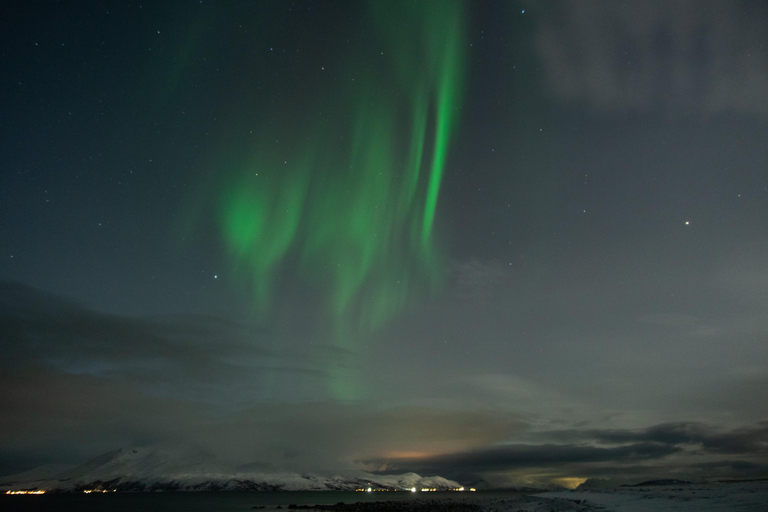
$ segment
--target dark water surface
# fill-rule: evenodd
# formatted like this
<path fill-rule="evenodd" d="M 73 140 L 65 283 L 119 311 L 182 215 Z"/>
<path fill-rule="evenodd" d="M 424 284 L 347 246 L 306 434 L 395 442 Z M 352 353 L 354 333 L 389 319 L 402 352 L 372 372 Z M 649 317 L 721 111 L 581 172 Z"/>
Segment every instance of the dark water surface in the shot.
<path fill-rule="evenodd" d="M 34 495 L 0 495 L 0 511 L 18 512 L 50 511 L 73 512 L 209 512 L 245 512 L 264 505 L 265 510 L 287 509 L 290 504 L 305 505 L 368 502 L 379 501 L 468 499 L 486 497 L 520 497 L 521 493 L 477 492 L 431 492 L 427 493 L 395 492 L 337 492 L 333 491 L 273 492 L 164 492 L 156 493 L 56 494 Z"/>

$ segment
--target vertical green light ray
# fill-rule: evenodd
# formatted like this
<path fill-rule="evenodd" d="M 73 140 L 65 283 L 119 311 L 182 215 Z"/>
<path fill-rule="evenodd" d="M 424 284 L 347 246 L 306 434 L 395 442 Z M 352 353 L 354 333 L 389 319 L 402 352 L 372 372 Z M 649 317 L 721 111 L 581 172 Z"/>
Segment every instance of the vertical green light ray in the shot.
<path fill-rule="evenodd" d="M 411 127 L 411 132 L 410 149 L 407 162 L 404 169 L 405 176 L 403 177 L 401 194 L 399 198 L 398 219 L 405 220 L 412 204 L 417 190 L 418 182 L 423 155 L 426 129 L 427 125 L 428 103 L 422 102 L 413 106 L 413 117 Z"/>
<path fill-rule="evenodd" d="M 352 93 L 330 89 L 317 94 L 317 110 L 339 112 L 333 119 L 324 119 L 301 112 L 293 129 L 277 138 L 270 130 L 270 119 L 265 119 L 259 148 L 239 166 L 225 170 L 220 205 L 221 230 L 236 268 L 254 284 L 256 309 L 267 311 L 273 304 L 275 278 L 283 272 L 302 276 L 322 291 L 333 338 L 326 343 L 338 349 L 336 359 L 326 362 L 329 395 L 342 401 L 359 398 L 362 384 L 356 369 L 360 362 L 349 354 L 358 353 L 367 336 L 384 325 L 416 297 L 416 292 L 431 287 L 441 270 L 432 235 L 442 177 L 461 102 L 464 67 L 464 13 L 461 1 L 371 1 L 367 8 L 376 38 L 348 53 L 349 65 L 358 72 Z M 269 144 L 270 138 L 286 141 L 282 153 Z M 425 161 L 426 147 L 431 152 L 431 161 Z"/>
<path fill-rule="evenodd" d="M 463 17 L 457 4 L 453 10 L 440 11 L 443 17 L 440 24 L 442 30 L 436 30 L 428 34 L 431 55 L 437 63 L 436 76 L 437 87 L 436 96 L 436 119 L 434 149 L 425 206 L 422 230 L 422 245 L 426 245 L 431 236 L 439 192 L 450 140 L 453 133 L 461 97 L 461 80 L 464 60 L 463 49 L 457 38 L 450 35 L 462 32 L 461 24 Z"/>

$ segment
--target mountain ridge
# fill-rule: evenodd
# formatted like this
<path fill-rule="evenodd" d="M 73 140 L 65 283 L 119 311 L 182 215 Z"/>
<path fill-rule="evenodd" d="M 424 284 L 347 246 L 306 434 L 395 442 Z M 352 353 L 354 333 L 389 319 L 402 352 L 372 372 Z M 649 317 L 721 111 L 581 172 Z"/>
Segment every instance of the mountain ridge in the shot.
<path fill-rule="evenodd" d="M 77 466 L 43 478 L 34 478 L 35 470 L 0 478 L 0 490 L 36 489 L 49 491 L 76 492 L 88 490 L 103 491 L 152 491 L 167 490 L 172 491 L 229 490 L 310 491 L 334 490 L 339 491 L 355 490 L 360 488 L 405 490 L 426 488 L 441 490 L 457 489 L 461 487 L 460 483 L 437 476 L 423 477 L 415 473 L 407 473 L 399 475 L 376 475 L 362 471 L 350 471 L 327 474 L 287 471 L 254 471 L 226 465 L 209 455 L 176 449 L 162 448 L 124 448 L 105 453 Z"/>

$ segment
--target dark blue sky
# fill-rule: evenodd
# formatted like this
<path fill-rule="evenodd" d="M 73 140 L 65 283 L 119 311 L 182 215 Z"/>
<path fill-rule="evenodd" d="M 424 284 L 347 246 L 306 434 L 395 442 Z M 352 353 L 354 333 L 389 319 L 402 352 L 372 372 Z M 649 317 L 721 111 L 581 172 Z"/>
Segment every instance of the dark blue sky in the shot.
<path fill-rule="evenodd" d="M 434 473 L 493 485 L 610 475 L 629 479 L 670 475 L 701 478 L 766 476 L 768 279 L 768 7 L 764 1 L 661 1 L 585 2 L 468 2 L 447 41 L 459 41 L 463 65 L 455 75 L 461 84 L 430 244 L 429 266 L 410 261 L 407 225 L 377 260 L 385 263 L 357 289 L 360 307 L 338 312 L 330 306 L 340 291 L 324 274 L 330 260 L 309 259 L 319 209 L 305 206 L 299 229 L 275 267 L 264 273 L 258 239 L 251 272 L 233 259 L 219 203 L 239 161 L 307 160 L 312 141 L 376 139 L 376 126 L 362 135 L 348 128 L 369 109 L 396 108 L 394 135 L 380 144 L 396 155 L 409 139 L 407 90 L 428 82 L 445 43 L 422 52 L 437 16 L 419 18 L 406 8 L 377 11 L 360 2 L 170 2 L 6 3 L 0 10 L 0 79 L 4 121 L 0 126 L 0 348 L 0 474 L 44 463 L 74 463 L 114 448 L 172 441 L 199 446 L 230 460 L 308 469 L 346 467 Z M 342 151 L 323 143 L 305 173 L 313 201 L 333 205 L 332 192 L 347 180 L 346 194 L 364 196 L 368 183 L 349 170 L 317 170 L 340 165 Z M 380 325 L 362 330 L 366 301 L 393 293 L 381 276 L 407 265 L 410 286 Z M 428 102 L 425 155 L 437 145 L 440 88 L 412 95 Z M 252 290 L 269 277 L 271 306 L 258 305 Z M 281 212 L 284 186 L 275 185 L 263 197 Z M 407 178 L 397 165 L 385 169 L 393 187 Z M 356 390 L 343 398 L 332 390 L 341 382 Z"/>

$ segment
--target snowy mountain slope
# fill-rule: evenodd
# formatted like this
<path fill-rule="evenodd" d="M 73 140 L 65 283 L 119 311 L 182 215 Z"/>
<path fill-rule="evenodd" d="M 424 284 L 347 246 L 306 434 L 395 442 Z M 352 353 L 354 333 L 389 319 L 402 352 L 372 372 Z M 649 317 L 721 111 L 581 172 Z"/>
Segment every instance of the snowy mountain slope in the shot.
<path fill-rule="evenodd" d="M 132 490 L 352 490 L 368 487 L 396 489 L 427 488 L 446 489 L 459 488 L 460 484 L 438 476 L 422 477 L 414 473 L 399 475 L 375 475 L 359 471 L 346 473 L 342 475 L 324 475 L 289 472 L 269 472 L 246 470 L 222 464 L 210 455 L 181 449 L 166 448 L 139 448 L 121 449 L 101 455 L 81 465 L 46 478 L 35 477 L 35 471 L 0 479 L 0 490 L 10 490 L 35 488 L 49 490 L 76 491 L 87 489 Z"/>

